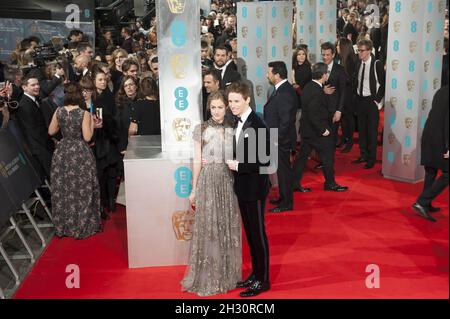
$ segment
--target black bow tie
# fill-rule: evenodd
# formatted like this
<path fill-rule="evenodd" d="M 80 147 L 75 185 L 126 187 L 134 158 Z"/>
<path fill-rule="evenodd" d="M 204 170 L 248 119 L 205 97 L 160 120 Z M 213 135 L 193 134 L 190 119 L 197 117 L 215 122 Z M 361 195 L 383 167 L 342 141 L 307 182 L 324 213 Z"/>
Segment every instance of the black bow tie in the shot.
<path fill-rule="evenodd" d="M 236 117 L 236 119 L 237 121 L 242 123 L 243 121 L 241 117 Z"/>

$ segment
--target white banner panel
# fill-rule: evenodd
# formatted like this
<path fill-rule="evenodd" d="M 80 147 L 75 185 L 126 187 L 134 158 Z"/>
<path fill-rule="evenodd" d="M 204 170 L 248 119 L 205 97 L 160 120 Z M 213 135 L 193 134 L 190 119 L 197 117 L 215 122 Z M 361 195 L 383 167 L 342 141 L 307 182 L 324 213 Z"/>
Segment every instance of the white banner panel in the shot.
<path fill-rule="evenodd" d="M 162 152 L 172 152 L 176 158 L 184 157 L 189 158 L 192 138 L 192 132 L 195 126 L 200 123 L 201 115 L 201 89 L 202 85 L 201 70 L 200 39 L 200 23 L 199 18 L 200 6 L 198 1 L 174 0 L 157 0 L 158 29 L 158 52 L 160 69 L 159 74 L 161 113 L 162 141 Z"/>
<path fill-rule="evenodd" d="M 432 0 L 426 1 L 412 0 L 392 1 L 390 8 L 390 15 L 387 68 L 385 122 L 383 152 L 383 173 L 385 177 L 404 181 L 415 182 L 423 178 L 423 170 L 420 164 L 420 147 L 422 131 L 431 107 L 432 98 L 441 85 L 444 18 L 445 2 Z"/>

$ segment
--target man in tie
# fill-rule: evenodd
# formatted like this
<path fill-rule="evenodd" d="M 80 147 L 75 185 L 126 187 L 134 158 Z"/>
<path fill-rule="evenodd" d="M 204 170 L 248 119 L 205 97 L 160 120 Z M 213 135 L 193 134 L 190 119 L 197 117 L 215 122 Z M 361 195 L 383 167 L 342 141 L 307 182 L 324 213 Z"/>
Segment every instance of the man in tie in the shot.
<path fill-rule="evenodd" d="M 48 180 L 50 177 L 50 170 L 54 146 L 53 142 L 48 134 L 48 130 L 39 100 L 40 88 L 38 79 L 32 75 L 26 75 L 22 81 L 22 86 L 24 93 L 19 103 L 18 116 L 23 134 L 33 156 L 36 160 L 40 167 L 38 167 Z"/>
<path fill-rule="evenodd" d="M 240 297 L 252 297 L 270 289 L 269 272 L 269 247 L 264 223 L 265 203 L 269 188 L 268 170 L 266 166 L 270 166 L 270 160 L 265 163 L 259 158 L 260 152 L 268 155 L 269 145 L 269 135 L 266 125 L 250 107 L 250 89 L 245 83 L 232 83 L 228 89 L 229 106 L 232 112 L 238 119 L 235 134 L 235 160 L 228 160 L 227 164 L 234 175 L 234 188 L 239 204 L 242 219 L 252 259 L 252 273 L 243 281 L 237 283 L 237 288 L 248 288 L 240 293 Z M 265 146 L 265 150 L 259 149 Z"/>
<path fill-rule="evenodd" d="M 232 83 L 241 80 L 241 75 L 230 66 L 233 62 L 229 54 L 231 49 L 227 46 L 219 46 L 215 48 L 214 55 L 214 65 L 215 69 L 221 73 L 220 90 L 224 90 Z"/>
<path fill-rule="evenodd" d="M 270 202 L 277 206 L 269 210 L 269 212 L 278 213 L 293 210 L 293 195 L 292 182 L 293 172 L 291 167 L 290 158 L 291 153 L 296 147 L 297 136 L 295 124 L 297 109 L 299 104 L 297 95 L 291 84 L 287 81 L 288 73 L 287 68 L 285 63 L 281 61 L 269 62 L 267 76 L 270 83 L 275 86 L 274 92 L 264 107 L 264 120 L 269 129 L 278 129 L 278 158 L 277 173 L 280 198 Z"/>
<path fill-rule="evenodd" d="M 358 48 L 359 62 L 357 66 L 358 71 L 354 80 L 354 87 L 358 89 L 356 93 L 357 99 L 357 112 L 359 136 L 360 157 L 351 163 L 355 164 L 366 163 L 364 169 L 370 169 L 374 167 L 376 160 L 378 132 L 379 118 L 379 109 L 381 109 L 381 104 L 385 94 L 385 72 L 382 63 L 372 55 L 373 45 L 371 40 L 362 40 L 358 42 Z"/>

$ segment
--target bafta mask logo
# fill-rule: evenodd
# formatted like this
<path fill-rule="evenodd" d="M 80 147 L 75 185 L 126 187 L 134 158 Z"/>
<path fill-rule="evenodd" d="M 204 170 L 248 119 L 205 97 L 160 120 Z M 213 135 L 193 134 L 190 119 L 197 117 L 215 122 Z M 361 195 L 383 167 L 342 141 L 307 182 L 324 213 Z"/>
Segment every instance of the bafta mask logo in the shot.
<path fill-rule="evenodd" d="M 310 24 L 308 28 L 309 32 L 309 33 L 313 33 L 313 26 L 311 25 Z"/>
<path fill-rule="evenodd" d="M 189 119 L 185 118 L 175 118 L 173 122 L 173 131 L 176 141 L 179 142 L 187 141 L 189 136 L 191 126 L 191 122 Z"/>
<path fill-rule="evenodd" d="M 31 33 L 38 33 L 38 28 L 36 24 L 33 24 L 31 27 Z"/>
<path fill-rule="evenodd" d="M 288 57 L 289 53 L 289 47 L 290 46 L 286 45 L 283 47 L 283 51 L 284 57 Z"/>
<path fill-rule="evenodd" d="M 170 59 L 170 61 L 172 72 L 173 74 L 176 79 L 183 79 L 186 77 L 188 62 L 189 64 L 188 57 L 188 56 L 184 54 L 175 54 L 177 55 L 173 55 Z"/>
<path fill-rule="evenodd" d="M 428 34 L 431 32 L 432 28 L 432 22 L 430 21 L 428 21 L 426 25 L 426 30 Z"/>
<path fill-rule="evenodd" d="M 184 12 L 185 8 L 186 0 L 167 0 L 167 2 L 169 6 L 170 11 L 174 14 L 181 14 Z"/>
<path fill-rule="evenodd" d="M 324 19 L 324 14 L 325 16 L 324 11 L 320 11 L 319 14 L 319 19 L 322 20 Z"/>
<path fill-rule="evenodd" d="M 405 125 L 406 129 L 411 129 L 413 124 L 413 119 L 409 117 L 405 118 Z"/>
<path fill-rule="evenodd" d="M 299 44 L 305 44 L 305 40 L 306 39 L 302 38 L 299 40 Z"/>
<path fill-rule="evenodd" d="M 313 0 L 309 0 L 309 5 L 312 6 L 313 6 Z"/>
<path fill-rule="evenodd" d="M 403 157 L 403 163 L 405 166 L 409 166 L 411 162 L 411 156 L 412 158 L 411 154 L 404 154 Z"/>
<path fill-rule="evenodd" d="M 304 19 L 304 11 L 299 11 L 299 19 L 302 20 Z"/>
<path fill-rule="evenodd" d="M 421 105 L 423 111 L 425 111 L 428 107 L 428 101 L 427 99 L 423 99 Z"/>
<path fill-rule="evenodd" d="M 172 216 L 172 224 L 176 239 L 179 241 L 190 241 L 193 236 L 193 226 L 195 218 L 194 212 L 189 210 L 190 211 L 179 211 L 175 212 Z"/>
<path fill-rule="evenodd" d="M 257 47 L 256 50 L 256 54 L 258 59 L 260 59 L 262 56 L 263 51 L 262 47 Z"/>
<path fill-rule="evenodd" d="M 416 14 L 415 13 L 417 12 L 419 5 L 418 1 L 413 1 L 411 4 L 411 9 L 412 13 Z"/>
<path fill-rule="evenodd" d="M 395 141 L 396 138 L 394 134 L 392 133 L 391 132 L 388 136 L 388 140 L 390 145 L 392 145 Z"/>
<path fill-rule="evenodd" d="M 284 7 L 284 17 L 287 19 L 289 16 L 290 12 L 290 8 L 288 7 Z"/>
<path fill-rule="evenodd" d="M 415 53 L 417 48 L 417 42 L 413 41 L 412 40 L 409 44 L 409 50 L 411 53 Z"/>
<path fill-rule="evenodd" d="M 321 46 L 324 42 L 325 44 L 325 40 L 323 39 L 319 39 L 319 43 Z"/>
<path fill-rule="evenodd" d="M 401 26 L 401 22 L 399 21 L 395 21 L 394 24 L 394 32 L 398 33 L 400 30 Z"/>
<path fill-rule="evenodd" d="M 441 40 L 437 40 L 435 46 L 435 50 L 436 52 L 440 52 L 442 49 L 442 44 Z"/>
<path fill-rule="evenodd" d="M 245 40 L 248 36 L 248 27 L 244 26 L 243 28 L 242 26 L 241 33 L 242 36 Z"/>
<path fill-rule="evenodd" d="M 256 88 L 256 92 L 258 97 L 261 97 L 263 94 L 263 87 L 261 85 L 257 85 Z"/>
<path fill-rule="evenodd" d="M 263 15 L 263 8 L 261 7 L 257 7 L 256 9 L 256 13 L 257 19 L 261 19 Z"/>
<path fill-rule="evenodd" d="M 277 27 L 272 27 L 271 30 L 271 35 L 272 39 L 275 39 L 277 36 L 278 31 Z"/>
<path fill-rule="evenodd" d="M 334 32 L 334 26 L 335 25 L 331 24 L 329 26 L 329 32 L 332 33 Z"/>
<path fill-rule="evenodd" d="M 393 60 L 391 64 L 392 64 L 392 69 L 393 71 L 397 71 L 399 66 L 399 60 Z"/>
<path fill-rule="evenodd" d="M 411 80 L 408 80 L 407 83 L 407 88 L 409 92 L 410 92 L 414 91 L 415 87 L 415 81 Z"/>
<path fill-rule="evenodd" d="M 430 63 L 428 60 L 424 62 L 424 71 L 427 72 L 429 71 L 430 67 Z"/>
<path fill-rule="evenodd" d="M 433 81 L 433 86 L 434 90 L 437 90 L 439 88 L 440 80 L 437 78 L 436 77 Z"/>
<path fill-rule="evenodd" d="M 395 97 L 391 97 L 390 100 L 391 107 L 396 107 L 398 103 L 398 99 Z"/>
<path fill-rule="evenodd" d="M 445 5 L 444 1 L 440 1 L 438 4 L 438 9 L 440 14 L 441 13 L 443 12 L 445 8 Z"/>
<path fill-rule="evenodd" d="M 246 64 L 243 64 L 241 68 L 241 73 L 242 71 L 241 75 L 245 78 L 247 77 L 247 73 L 248 69 Z"/>

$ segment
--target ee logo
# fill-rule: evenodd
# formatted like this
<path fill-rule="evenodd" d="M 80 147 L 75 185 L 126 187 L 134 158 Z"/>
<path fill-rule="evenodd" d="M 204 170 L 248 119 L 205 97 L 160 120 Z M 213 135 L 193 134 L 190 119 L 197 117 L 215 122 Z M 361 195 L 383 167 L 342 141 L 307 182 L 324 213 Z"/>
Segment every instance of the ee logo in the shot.
<path fill-rule="evenodd" d="M 184 22 L 180 21 L 174 21 L 171 27 L 172 41 L 174 45 L 178 47 L 182 47 L 186 42 L 186 26 Z"/>
<path fill-rule="evenodd" d="M 175 188 L 175 192 L 178 197 L 183 198 L 188 198 L 191 193 L 192 189 L 191 180 L 192 176 L 192 172 L 189 168 L 185 167 L 179 167 L 175 172 L 174 176 L 176 183 Z"/>
<path fill-rule="evenodd" d="M 178 87 L 175 91 L 174 94 L 176 99 L 175 106 L 177 110 L 182 111 L 186 110 L 188 108 L 189 104 L 187 99 L 188 95 L 188 91 L 186 88 L 182 87 Z"/>

